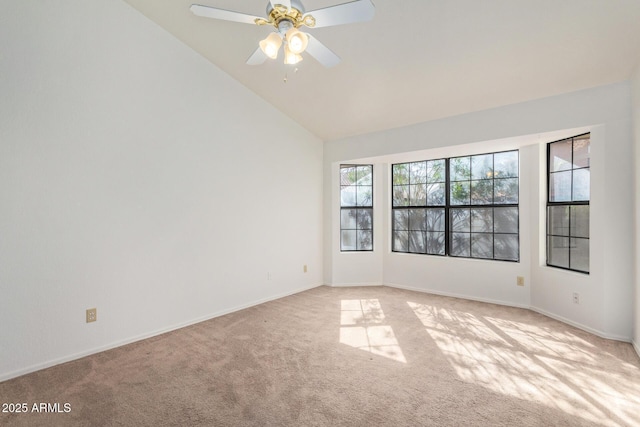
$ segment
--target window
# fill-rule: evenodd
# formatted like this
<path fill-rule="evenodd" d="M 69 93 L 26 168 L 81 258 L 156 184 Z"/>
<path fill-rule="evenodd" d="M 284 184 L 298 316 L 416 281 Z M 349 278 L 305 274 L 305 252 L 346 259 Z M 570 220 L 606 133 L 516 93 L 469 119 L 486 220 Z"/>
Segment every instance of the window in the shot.
<path fill-rule="evenodd" d="M 373 196 L 372 165 L 340 165 L 340 187 L 341 202 L 340 223 L 341 237 L 340 241 L 341 251 L 373 251 Z"/>
<path fill-rule="evenodd" d="M 401 252 L 512 261 L 519 261 L 518 178 L 519 151 L 504 152 L 398 164 L 392 166 L 393 198 L 392 202 L 393 220 L 392 251 Z"/>
<path fill-rule="evenodd" d="M 450 207 L 449 211 L 450 231 L 450 255 L 454 256 L 489 259 L 519 261 L 519 223 L 518 214 L 519 192 L 518 163 L 519 165 L 518 151 L 505 152 L 452 158 L 450 162 Z"/>
<path fill-rule="evenodd" d="M 547 147 L 548 180 L 547 215 L 547 265 L 581 272 L 589 274 L 589 212 L 590 190 L 590 133 L 550 143 Z"/>
<path fill-rule="evenodd" d="M 393 165 L 393 235 L 392 250 L 399 252 L 405 252 L 441 255 L 445 255 L 445 211 L 446 163 L 443 159 Z"/>

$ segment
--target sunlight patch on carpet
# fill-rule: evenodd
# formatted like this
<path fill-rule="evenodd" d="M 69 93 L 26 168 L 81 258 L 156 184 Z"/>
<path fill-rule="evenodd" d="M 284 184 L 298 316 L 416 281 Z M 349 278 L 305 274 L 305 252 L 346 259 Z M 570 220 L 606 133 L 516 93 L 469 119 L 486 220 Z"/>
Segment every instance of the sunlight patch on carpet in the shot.
<path fill-rule="evenodd" d="M 388 358 L 406 364 L 406 360 L 391 326 L 386 323 L 385 316 L 378 299 L 341 300 L 341 314 L 340 343 L 380 356 Z"/>
<path fill-rule="evenodd" d="M 459 378 L 467 382 L 480 385 L 495 392 L 540 403 L 594 423 L 604 425 L 637 424 L 639 416 L 632 411 L 640 402 L 640 371 L 635 366 L 623 363 L 613 357 L 609 360 L 603 360 L 601 349 L 597 349 L 590 343 L 569 332 L 559 332 L 549 328 L 492 317 L 484 316 L 423 304 L 408 302 L 409 306 L 420 320 Z M 615 386 L 606 386 L 605 377 L 616 378 Z M 578 364 L 581 369 L 574 369 Z"/>

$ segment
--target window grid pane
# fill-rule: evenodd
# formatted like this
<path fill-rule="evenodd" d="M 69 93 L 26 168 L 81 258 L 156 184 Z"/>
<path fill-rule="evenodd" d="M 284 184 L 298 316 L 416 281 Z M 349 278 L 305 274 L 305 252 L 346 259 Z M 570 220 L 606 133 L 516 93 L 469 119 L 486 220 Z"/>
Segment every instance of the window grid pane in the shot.
<path fill-rule="evenodd" d="M 392 251 L 511 261 L 519 261 L 519 225 L 518 214 L 519 186 L 518 182 L 519 154 L 517 150 L 505 152 L 396 164 L 392 165 Z"/>
<path fill-rule="evenodd" d="M 450 172 L 452 177 L 449 190 L 450 210 L 450 224 L 449 243 L 452 256 L 511 261 L 519 261 L 519 238 L 518 234 L 519 224 L 518 216 L 519 188 L 518 167 L 519 157 L 518 150 L 513 151 L 467 156 L 450 159 Z"/>
<path fill-rule="evenodd" d="M 445 223 L 444 218 L 445 212 L 445 208 L 412 208 L 410 209 L 394 209 L 393 214 L 392 251 L 397 252 L 419 253 L 423 254 L 444 255 L 445 241 Z"/>
<path fill-rule="evenodd" d="M 373 251 L 373 165 L 340 165 L 340 192 L 341 200 L 340 223 L 340 245 L 341 251 Z"/>
<path fill-rule="evenodd" d="M 590 190 L 590 134 L 585 134 L 548 144 L 548 187 L 547 210 L 547 265 L 589 274 L 589 212 Z"/>

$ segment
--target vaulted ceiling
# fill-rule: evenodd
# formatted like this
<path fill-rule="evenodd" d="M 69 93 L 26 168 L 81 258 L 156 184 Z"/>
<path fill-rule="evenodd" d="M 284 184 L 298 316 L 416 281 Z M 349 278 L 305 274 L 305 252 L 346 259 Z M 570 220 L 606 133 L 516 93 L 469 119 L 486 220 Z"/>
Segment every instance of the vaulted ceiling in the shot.
<path fill-rule="evenodd" d="M 209 19 L 193 15 L 188 8 L 195 3 L 264 17 L 268 0 L 124 0 L 238 81 L 322 139 L 332 140 L 559 94 L 626 80 L 640 62 L 640 0 L 375 0 L 376 14 L 371 22 L 306 30 L 341 57 L 343 62 L 332 68 L 325 68 L 308 55 L 297 66 L 285 66 L 279 58 L 257 66 L 245 65 L 246 60 L 272 28 Z M 307 11 L 347 2 L 342 0 L 302 0 Z"/>

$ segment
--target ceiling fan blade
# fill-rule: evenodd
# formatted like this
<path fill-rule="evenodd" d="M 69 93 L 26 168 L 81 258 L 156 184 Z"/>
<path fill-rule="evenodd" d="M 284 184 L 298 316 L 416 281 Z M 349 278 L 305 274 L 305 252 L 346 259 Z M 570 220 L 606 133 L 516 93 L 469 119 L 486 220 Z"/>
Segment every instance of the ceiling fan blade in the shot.
<path fill-rule="evenodd" d="M 336 54 L 315 38 L 309 34 L 307 34 L 308 38 L 308 44 L 305 51 L 307 53 L 327 68 L 333 67 L 341 62 L 341 60 Z"/>
<path fill-rule="evenodd" d="M 249 65 L 259 65 L 265 62 L 267 58 L 267 56 L 262 50 L 259 46 L 254 52 L 248 59 L 246 62 Z"/>
<path fill-rule="evenodd" d="M 340 25 L 351 23 L 368 21 L 374 18 L 375 8 L 371 0 L 357 0 L 308 12 L 304 15 L 312 15 L 316 21 L 316 25 L 312 28 L 317 28 Z"/>
<path fill-rule="evenodd" d="M 288 11 L 290 8 L 291 10 L 291 4 L 290 0 L 270 0 L 270 2 L 273 8 L 278 4 L 286 7 Z"/>
<path fill-rule="evenodd" d="M 190 9 L 195 15 L 210 18 L 250 24 L 255 24 L 255 19 L 264 19 L 259 17 L 254 16 L 238 12 L 225 10 L 202 5 L 192 4 Z"/>

